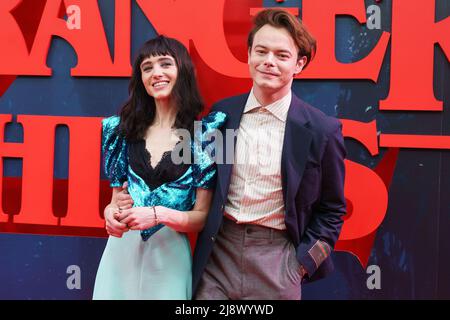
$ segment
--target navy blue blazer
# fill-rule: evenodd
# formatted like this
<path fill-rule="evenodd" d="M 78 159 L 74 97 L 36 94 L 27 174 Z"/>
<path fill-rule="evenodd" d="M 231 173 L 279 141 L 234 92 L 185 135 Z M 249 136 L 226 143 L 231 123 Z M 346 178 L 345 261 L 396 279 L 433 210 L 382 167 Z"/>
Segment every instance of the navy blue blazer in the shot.
<path fill-rule="evenodd" d="M 346 205 L 344 195 L 344 160 L 346 153 L 340 123 L 336 118 L 330 117 L 301 100 L 293 94 L 287 117 L 282 153 L 281 168 L 283 192 L 283 198 L 285 206 L 285 223 L 292 242 L 295 246 L 297 259 L 308 272 L 303 282 L 310 282 L 324 277 L 333 270 L 333 264 L 330 256 L 324 257 L 317 248 L 318 240 L 326 242 L 333 249 L 343 224 L 342 217 L 346 212 Z M 232 169 L 232 164 L 227 164 L 224 159 L 223 164 L 217 163 L 218 174 L 215 192 L 205 226 L 197 240 L 193 261 L 193 292 L 195 293 L 211 252 L 223 218 L 224 206 L 226 202 Z M 220 101 L 213 106 L 212 110 L 225 112 L 229 118 L 221 129 L 224 139 L 223 151 L 228 143 L 236 143 L 236 138 L 227 142 L 225 129 L 238 129 L 249 93 Z"/>

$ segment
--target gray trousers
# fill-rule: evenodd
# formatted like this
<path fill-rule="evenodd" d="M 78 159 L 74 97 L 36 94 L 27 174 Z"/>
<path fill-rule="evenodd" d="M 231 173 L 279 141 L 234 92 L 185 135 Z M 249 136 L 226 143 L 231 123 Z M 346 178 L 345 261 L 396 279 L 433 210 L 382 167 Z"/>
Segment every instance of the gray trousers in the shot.
<path fill-rule="evenodd" d="M 295 249 L 286 232 L 264 227 L 248 224 L 238 224 L 224 217 L 224 220 L 195 296 L 196 300 L 245 299 L 276 299 L 301 300 L 301 280 L 300 265 L 296 258 Z"/>

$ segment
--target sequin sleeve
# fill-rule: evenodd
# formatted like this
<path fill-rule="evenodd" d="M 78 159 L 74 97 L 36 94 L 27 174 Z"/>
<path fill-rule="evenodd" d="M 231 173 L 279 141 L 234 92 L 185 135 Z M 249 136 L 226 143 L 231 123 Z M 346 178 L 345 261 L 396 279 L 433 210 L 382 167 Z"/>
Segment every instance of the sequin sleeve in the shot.
<path fill-rule="evenodd" d="M 123 182 L 127 180 L 127 170 L 128 166 L 127 155 L 127 147 L 125 139 L 118 133 L 118 127 L 121 119 L 117 116 L 111 116 L 113 117 L 106 118 L 102 120 L 102 142 L 103 168 L 105 173 L 110 182 L 110 187 L 122 187 Z"/>
<path fill-rule="evenodd" d="M 224 124 L 226 122 L 227 116 L 224 112 L 215 111 L 210 113 L 201 120 L 201 130 L 195 130 L 194 132 L 195 136 L 193 146 L 194 159 L 193 168 L 194 187 L 208 189 L 214 187 L 217 170 L 215 160 L 218 149 L 222 147 L 218 142 L 223 141 L 215 136 L 223 134 L 219 130 Z"/>

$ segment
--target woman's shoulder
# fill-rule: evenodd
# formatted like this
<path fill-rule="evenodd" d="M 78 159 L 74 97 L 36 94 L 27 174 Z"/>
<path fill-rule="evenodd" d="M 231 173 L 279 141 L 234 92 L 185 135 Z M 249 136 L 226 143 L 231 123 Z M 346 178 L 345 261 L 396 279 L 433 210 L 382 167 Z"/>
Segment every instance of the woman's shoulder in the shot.
<path fill-rule="evenodd" d="M 120 117 L 116 115 L 102 119 L 102 133 L 104 140 L 105 141 L 113 139 L 114 140 L 121 137 L 120 132 L 119 134 Z"/>
<path fill-rule="evenodd" d="M 116 115 L 114 115 L 103 119 L 102 122 L 102 126 L 104 130 L 107 129 L 113 129 L 117 127 L 120 123 L 120 117 Z"/>
<path fill-rule="evenodd" d="M 224 125 L 227 119 L 227 114 L 223 112 L 219 111 L 212 111 L 201 119 L 202 123 L 202 127 L 203 125 L 207 131 L 217 129 Z"/>
<path fill-rule="evenodd" d="M 103 149 L 116 148 L 118 147 L 123 148 L 126 144 L 126 140 L 120 132 L 119 128 L 120 122 L 120 117 L 115 115 L 116 116 L 112 116 L 102 119 L 102 143 Z"/>

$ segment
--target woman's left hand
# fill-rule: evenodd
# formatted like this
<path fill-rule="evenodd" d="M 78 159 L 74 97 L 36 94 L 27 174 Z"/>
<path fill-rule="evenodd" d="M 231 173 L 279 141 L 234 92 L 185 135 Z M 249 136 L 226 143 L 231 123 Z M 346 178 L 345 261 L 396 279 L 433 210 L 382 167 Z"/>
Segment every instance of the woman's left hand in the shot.
<path fill-rule="evenodd" d="M 152 227 L 156 225 L 156 218 L 153 209 L 150 207 L 133 207 L 133 208 L 122 210 L 116 217 L 120 222 L 126 224 L 130 230 L 145 230 Z"/>

